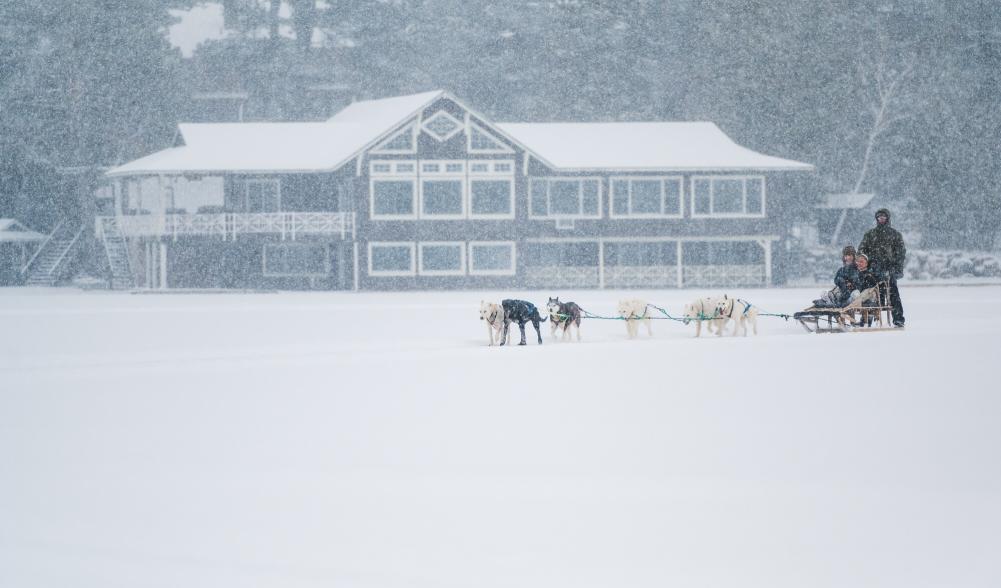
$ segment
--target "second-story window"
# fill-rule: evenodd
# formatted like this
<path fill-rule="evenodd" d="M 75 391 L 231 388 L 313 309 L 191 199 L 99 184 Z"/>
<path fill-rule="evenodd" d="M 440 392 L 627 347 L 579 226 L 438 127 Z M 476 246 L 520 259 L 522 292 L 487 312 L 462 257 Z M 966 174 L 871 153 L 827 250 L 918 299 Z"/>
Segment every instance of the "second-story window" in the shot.
<path fill-rule="evenodd" d="M 514 219 L 515 215 L 514 200 L 515 189 L 514 162 L 510 160 L 425 160 L 417 161 L 375 160 L 370 163 L 370 210 L 372 220 L 410 220 L 414 219 L 445 220 L 473 219 L 490 220 Z"/>
<path fill-rule="evenodd" d="M 611 218 L 680 218 L 682 214 L 682 177 L 633 177 L 631 178 L 612 178 L 611 183 L 612 202 L 611 207 Z"/>
<path fill-rule="evenodd" d="M 548 178 L 532 178 L 530 188 L 530 216 L 537 218 L 601 218 L 601 180 L 596 178 L 550 177 Z"/>
<path fill-rule="evenodd" d="M 425 162 L 421 161 L 420 188 L 420 217 L 425 218 L 456 219 L 464 218 L 466 213 L 465 200 L 465 162 L 458 161 Z"/>
<path fill-rule="evenodd" d="M 691 179 L 692 217 L 765 217 L 765 182 L 762 176 L 696 176 Z"/>

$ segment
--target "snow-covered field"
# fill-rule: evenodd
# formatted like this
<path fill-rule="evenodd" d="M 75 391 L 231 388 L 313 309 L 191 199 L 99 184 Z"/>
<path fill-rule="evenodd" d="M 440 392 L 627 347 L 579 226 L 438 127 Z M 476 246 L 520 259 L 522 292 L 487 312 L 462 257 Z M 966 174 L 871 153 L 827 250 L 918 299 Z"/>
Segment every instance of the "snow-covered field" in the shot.
<path fill-rule="evenodd" d="M 1001 585 L 1001 317 L 1001 287 L 904 288 L 909 328 L 904 332 L 816 336 L 777 318 L 763 318 L 759 337 L 692 340 L 692 328 L 658 320 L 653 338 L 627 341 L 621 322 L 585 321 L 582 344 L 551 343 L 525 347 L 487 348 L 485 328 L 476 315 L 481 293 L 139 295 L 20 289 L 0 290 L 0 586 L 160 587 L 282 586 L 405 587 L 956 587 Z M 771 313 L 796 311 L 818 293 L 813 289 L 739 292 Z M 592 312 L 612 314 L 619 292 L 581 292 L 570 296 Z M 647 293 L 649 300 L 675 311 L 697 292 Z M 541 306 L 548 292 L 520 293 Z"/>

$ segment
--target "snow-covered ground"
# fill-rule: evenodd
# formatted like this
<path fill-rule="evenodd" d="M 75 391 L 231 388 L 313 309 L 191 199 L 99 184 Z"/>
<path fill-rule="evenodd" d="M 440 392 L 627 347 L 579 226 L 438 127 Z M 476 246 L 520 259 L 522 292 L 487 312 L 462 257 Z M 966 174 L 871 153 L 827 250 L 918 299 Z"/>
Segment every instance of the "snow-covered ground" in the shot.
<path fill-rule="evenodd" d="M 658 320 L 653 338 L 628 341 L 618 321 L 585 321 L 582 344 L 546 344 L 488 349 L 477 302 L 496 293 L 292 294 L 199 294 L 139 295 L 20 289 L 0 290 L 0 586 L 165 587 L 277 586 L 398 587 L 851 587 L 1001 586 L 1001 396 L 997 369 L 1001 358 L 1001 286 L 904 288 L 908 327 L 905 332 L 817 336 L 776 318 L 763 318 L 759 337 L 692 340 L 692 328 Z M 771 313 L 796 311 L 818 293 L 813 289 L 739 292 Z M 581 292 L 570 296 L 592 312 L 612 314 L 619 292 Z M 676 312 L 695 291 L 647 293 L 649 300 Z M 520 294 L 542 305 L 547 292 Z"/>

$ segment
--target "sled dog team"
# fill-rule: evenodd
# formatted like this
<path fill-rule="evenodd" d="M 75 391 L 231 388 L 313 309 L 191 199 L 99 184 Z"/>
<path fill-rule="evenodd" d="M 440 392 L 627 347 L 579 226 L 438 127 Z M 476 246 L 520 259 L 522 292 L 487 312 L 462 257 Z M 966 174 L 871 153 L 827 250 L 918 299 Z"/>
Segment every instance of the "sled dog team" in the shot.
<path fill-rule="evenodd" d="M 526 324 L 531 323 L 537 335 L 538 344 L 542 344 L 540 324 L 549 320 L 552 338 L 556 338 L 557 331 L 562 330 L 562 340 L 567 341 L 571 339 L 571 330 L 575 329 L 577 342 L 581 340 L 580 324 L 585 312 L 576 302 L 566 302 L 550 297 L 546 305 L 547 316 L 543 317 L 536 306 L 527 300 L 505 299 L 499 304 L 481 301 L 479 311 L 480 319 L 486 322 L 491 346 L 495 344 L 495 337 L 500 346 L 510 343 L 510 327 L 513 322 L 518 325 L 521 336 L 519 345 L 526 345 Z M 725 295 L 721 297 L 709 297 L 699 298 L 685 306 L 682 321 L 685 325 L 695 322 L 695 337 L 701 336 L 702 323 L 707 322 L 707 331 L 721 337 L 728 322 L 733 321 L 733 336 L 740 330 L 747 336 L 749 325 L 757 335 L 758 309 L 748 302 Z M 637 338 L 640 322 L 645 325 L 648 336 L 652 336 L 651 310 L 656 308 L 640 298 L 619 301 L 617 308 L 617 317 L 625 322 L 629 339 Z"/>

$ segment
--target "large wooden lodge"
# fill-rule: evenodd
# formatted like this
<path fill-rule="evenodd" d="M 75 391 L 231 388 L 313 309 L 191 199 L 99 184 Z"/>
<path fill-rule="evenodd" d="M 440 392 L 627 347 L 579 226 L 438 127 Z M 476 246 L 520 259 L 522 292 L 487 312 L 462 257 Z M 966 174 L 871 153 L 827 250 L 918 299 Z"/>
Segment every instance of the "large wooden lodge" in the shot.
<path fill-rule="evenodd" d="M 433 289 L 452 288 L 664 288 L 698 286 L 764 286 L 773 283 L 777 244 L 783 237 L 785 203 L 800 197 L 811 165 L 761 154 L 738 145 L 709 122 L 591 123 L 493 123 L 445 91 L 434 92 L 353 103 L 325 122 L 181 124 L 178 145 L 109 170 L 110 189 L 103 191 L 95 226 L 113 286 L 125 288 Z"/>

